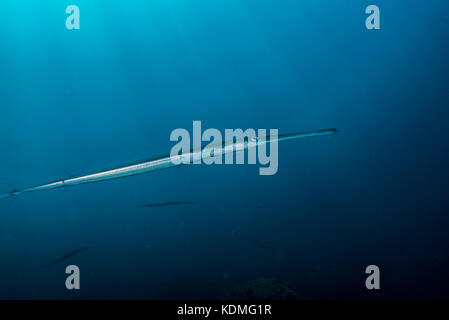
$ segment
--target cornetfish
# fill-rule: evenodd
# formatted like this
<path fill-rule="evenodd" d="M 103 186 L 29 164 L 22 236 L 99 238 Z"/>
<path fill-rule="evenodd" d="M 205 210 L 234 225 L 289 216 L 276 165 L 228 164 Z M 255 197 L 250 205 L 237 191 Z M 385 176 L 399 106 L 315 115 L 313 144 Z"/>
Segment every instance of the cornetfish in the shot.
<path fill-rule="evenodd" d="M 83 251 L 90 249 L 90 246 L 82 248 L 78 249 L 77 249 L 68 253 L 52 262 L 44 266 L 47 267 L 52 266 L 58 264 L 58 263 L 63 261 L 66 260 L 72 256 L 73 256 Z"/>
<path fill-rule="evenodd" d="M 143 160 L 128 164 L 121 165 L 113 168 L 103 170 L 93 173 L 56 181 L 25 189 L 21 190 L 14 190 L 6 194 L 0 195 L 0 199 L 20 195 L 31 192 L 54 189 L 70 186 L 99 182 L 152 172 L 182 165 L 186 163 L 190 159 L 199 160 L 218 156 L 234 152 L 241 151 L 277 141 L 283 141 L 335 134 L 339 131 L 333 127 L 329 129 L 324 129 L 299 133 L 283 134 L 275 136 L 253 137 L 246 140 L 228 142 L 221 145 L 213 146 L 214 152 L 203 153 L 205 146 L 186 154 L 172 156 L 168 155 L 152 159 Z M 212 148 L 209 144 L 206 148 Z"/>

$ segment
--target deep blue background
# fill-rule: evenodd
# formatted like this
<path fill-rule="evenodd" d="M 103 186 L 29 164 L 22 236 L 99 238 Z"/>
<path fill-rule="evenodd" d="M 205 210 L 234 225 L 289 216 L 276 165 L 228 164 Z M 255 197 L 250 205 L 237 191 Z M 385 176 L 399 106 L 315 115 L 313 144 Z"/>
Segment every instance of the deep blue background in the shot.
<path fill-rule="evenodd" d="M 204 128 L 278 128 L 283 133 L 335 127 L 342 131 L 335 136 L 280 144 L 279 171 L 276 176 L 258 176 L 258 166 L 191 166 L 97 184 L 32 194 L 0 201 L 0 298 L 216 298 L 229 288 L 262 277 L 274 277 L 293 284 L 302 298 L 448 298 L 448 229 L 449 71 L 449 3 L 445 0 L 408 1 L 304 0 L 223 0 L 105 1 L 95 0 L 51 1 L 1 0 L 0 13 L 0 193 L 9 191 L 4 181 L 22 189 L 66 176 L 65 169 L 76 174 L 168 152 L 173 144 L 168 139 L 173 128 L 191 128 L 193 120 L 202 120 Z M 65 290 L 65 265 L 76 264 L 81 268 L 81 290 L 76 292 Z M 381 291 L 369 292 L 364 287 L 366 265 L 377 264 L 381 271 Z M 365 27 L 365 6 L 374 3 L 381 8 L 381 31 L 368 31 Z M 81 31 L 68 31 L 65 27 L 65 7 L 75 3 L 81 8 Z M 199 201 L 195 206 L 142 209 L 138 205 L 166 201 Z M 69 251 L 89 245 L 93 248 L 49 269 L 42 266 Z"/>

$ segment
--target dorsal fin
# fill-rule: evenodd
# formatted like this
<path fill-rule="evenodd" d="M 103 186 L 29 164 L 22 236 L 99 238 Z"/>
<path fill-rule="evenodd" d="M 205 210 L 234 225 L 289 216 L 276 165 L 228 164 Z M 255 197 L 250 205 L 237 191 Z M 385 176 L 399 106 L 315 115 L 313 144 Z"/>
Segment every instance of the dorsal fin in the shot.
<path fill-rule="evenodd" d="M 8 193 L 12 194 L 19 191 L 19 190 L 9 183 L 7 182 L 1 182 L 0 184 L 2 184 L 6 185 L 11 189 Z"/>
<path fill-rule="evenodd" d="M 0 183 L 0 184 L 4 184 L 10 187 L 11 189 L 10 191 L 4 194 L 0 195 L 0 198 L 5 198 L 10 197 L 15 195 L 19 192 L 20 192 L 19 190 L 10 184 L 8 183 Z"/>
<path fill-rule="evenodd" d="M 12 190 L 10 192 L 11 195 L 13 195 L 18 192 L 19 192 L 19 190 L 13 186 L 8 183 L 7 183 L 11 188 Z"/>

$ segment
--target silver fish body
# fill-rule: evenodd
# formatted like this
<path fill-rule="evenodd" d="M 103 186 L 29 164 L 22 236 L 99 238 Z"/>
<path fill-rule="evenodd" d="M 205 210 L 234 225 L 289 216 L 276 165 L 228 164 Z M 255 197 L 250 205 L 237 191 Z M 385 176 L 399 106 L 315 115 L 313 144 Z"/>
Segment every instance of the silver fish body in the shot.
<path fill-rule="evenodd" d="M 204 152 L 203 148 L 191 152 L 186 154 L 173 156 L 165 156 L 150 160 L 145 160 L 130 164 L 123 165 L 89 174 L 52 182 L 22 190 L 15 190 L 6 194 L 0 195 L 0 199 L 32 192 L 55 189 L 69 186 L 73 186 L 104 181 L 142 174 L 165 169 L 182 165 L 190 160 L 195 161 L 227 154 L 229 153 L 242 151 L 266 144 L 272 143 L 276 141 L 282 141 L 329 135 L 337 133 L 338 129 L 327 129 L 298 133 L 286 134 L 275 136 L 252 138 L 242 141 L 227 143 L 221 146 L 214 146 L 214 153 L 208 152 Z"/>

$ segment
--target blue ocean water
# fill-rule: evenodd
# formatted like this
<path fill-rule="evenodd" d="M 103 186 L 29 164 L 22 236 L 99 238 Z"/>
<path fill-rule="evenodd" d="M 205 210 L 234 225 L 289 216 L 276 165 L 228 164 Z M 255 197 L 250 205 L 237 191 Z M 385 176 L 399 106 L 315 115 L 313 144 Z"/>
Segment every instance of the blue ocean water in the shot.
<path fill-rule="evenodd" d="M 449 136 L 448 132 L 449 2 L 442 0 L 411 1 L 313 0 L 214 0 L 115 1 L 85 0 L 62 1 L 1 0 L 0 10 L 0 193 L 11 191 L 7 183 L 21 189 L 76 174 L 166 153 L 173 145 L 168 136 L 176 128 L 191 129 L 193 120 L 201 120 L 204 128 L 277 128 L 284 133 L 335 127 L 341 132 L 333 136 L 279 144 L 279 172 L 272 176 L 260 176 L 257 165 L 188 166 L 96 184 L 29 194 L 0 201 L 0 298 L 63 299 L 121 298 L 171 299 L 218 298 L 229 289 L 259 278 L 275 278 L 289 283 L 303 299 L 360 298 L 448 298 L 448 243 Z M 365 7 L 373 2 L 381 8 L 381 30 L 365 29 Z M 381 270 L 381 290 L 369 291 L 365 288 L 365 266 L 376 264 Z M 65 287 L 65 267 L 69 264 L 80 266 L 81 290 L 68 291 Z M 67 30 L 65 8 L 71 4 L 80 6 L 81 30 Z M 169 201 L 195 201 L 193 205 L 141 209 L 142 204 Z M 87 246 L 92 247 L 52 267 L 42 267 L 68 252 Z"/>

